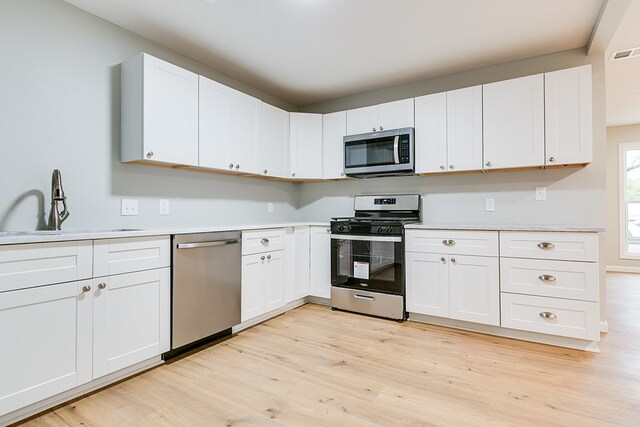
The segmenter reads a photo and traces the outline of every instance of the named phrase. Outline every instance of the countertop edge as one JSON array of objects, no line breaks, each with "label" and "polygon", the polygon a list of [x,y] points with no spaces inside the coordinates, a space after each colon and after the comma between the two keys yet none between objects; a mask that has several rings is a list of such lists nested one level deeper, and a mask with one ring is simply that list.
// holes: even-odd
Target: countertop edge
[{"label": "countertop edge", "polygon": [[490,231],[521,231],[544,232],[572,232],[595,233],[605,232],[605,228],[594,227],[572,226],[531,225],[485,225],[479,224],[475,225],[445,224],[425,224],[419,223],[417,224],[407,224],[404,229],[419,229],[442,230],[467,230]]}]

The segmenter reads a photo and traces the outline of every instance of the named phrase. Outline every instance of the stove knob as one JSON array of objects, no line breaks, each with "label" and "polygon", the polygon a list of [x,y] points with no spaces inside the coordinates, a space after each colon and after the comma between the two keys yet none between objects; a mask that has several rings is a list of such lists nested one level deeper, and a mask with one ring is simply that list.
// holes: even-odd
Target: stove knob
[{"label": "stove knob", "polygon": [[386,228],[386,232],[388,233],[392,233],[393,231],[393,227],[391,226],[387,226]]},{"label": "stove knob", "polygon": [[383,233],[384,231],[384,227],[380,226],[377,227],[377,232],[379,233]]}]

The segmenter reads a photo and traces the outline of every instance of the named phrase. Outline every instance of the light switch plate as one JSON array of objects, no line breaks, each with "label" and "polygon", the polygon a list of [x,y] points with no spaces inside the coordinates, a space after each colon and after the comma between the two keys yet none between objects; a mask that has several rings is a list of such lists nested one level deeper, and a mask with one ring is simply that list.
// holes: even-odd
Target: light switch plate
[{"label": "light switch plate", "polygon": [[268,202],[267,211],[270,215],[271,214],[274,212],[274,204],[272,202]]},{"label": "light switch plate", "polygon": [[538,201],[543,201],[547,199],[546,193],[547,187],[535,187],[535,200]]},{"label": "light switch plate", "polygon": [[138,214],[138,200],[136,199],[121,199],[121,216],[137,216]]},{"label": "light switch plate", "polygon": [[169,215],[170,211],[169,204],[169,200],[167,199],[159,199],[159,215]]},{"label": "light switch plate", "polygon": [[487,198],[485,201],[485,211],[490,212],[494,212],[495,210],[495,199],[493,198]]}]

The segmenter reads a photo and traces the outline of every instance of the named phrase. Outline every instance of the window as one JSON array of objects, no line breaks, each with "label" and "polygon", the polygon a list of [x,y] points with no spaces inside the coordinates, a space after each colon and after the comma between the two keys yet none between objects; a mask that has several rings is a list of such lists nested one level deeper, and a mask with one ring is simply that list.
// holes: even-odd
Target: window
[{"label": "window", "polygon": [[620,258],[640,259],[640,143],[626,143],[620,145],[620,155],[619,159],[620,177],[620,220],[619,224],[620,232],[620,241],[621,245],[620,254]]}]

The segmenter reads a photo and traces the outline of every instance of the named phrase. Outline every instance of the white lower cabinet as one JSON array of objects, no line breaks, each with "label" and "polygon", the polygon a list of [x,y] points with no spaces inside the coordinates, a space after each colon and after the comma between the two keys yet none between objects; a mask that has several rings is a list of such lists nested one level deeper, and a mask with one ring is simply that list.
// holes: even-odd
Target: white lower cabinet
[{"label": "white lower cabinet", "polygon": [[242,256],[242,286],[241,309],[241,321],[244,322],[268,312],[285,306],[285,286],[286,276],[283,250],[269,252],[246,255]]},{"label": "white lower cabinet", "polygon": [[330,298],[331,294],[331,252],[330,231],[328,227],[324,226],[312,226],[310,229],[310,289],[309,294],[315,297]]},{"label": "white lower cabinet", "polygon": [[406,308],[407,312],[443,317],[449,317],[449,269],[446,263],[446,257],[438,254],[430,253],[406,252]]},{"label": "white lower cabinet", "polygon": [[291,232],[291,245],[288,251],[288,260],[290,260],[289,271],[291,275],[288,283],[289,287],[287,294],[286,303],[288,303],[309,296],[310,276],[310,234],[308,225],[307,226],[295,227]]}]

